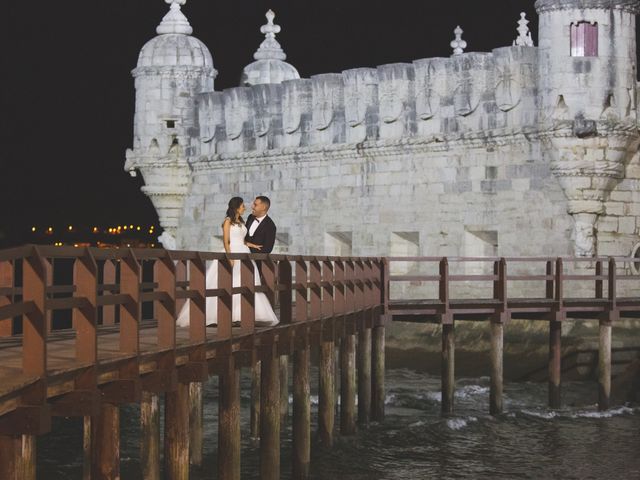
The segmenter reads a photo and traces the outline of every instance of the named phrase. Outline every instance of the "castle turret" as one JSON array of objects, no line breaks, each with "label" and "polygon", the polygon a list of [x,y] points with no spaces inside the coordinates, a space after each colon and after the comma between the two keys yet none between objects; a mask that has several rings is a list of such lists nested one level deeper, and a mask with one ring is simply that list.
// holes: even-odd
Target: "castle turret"
[{"label": "castle turret", "polygon": [[623,177],[625,166],[632,156],[631,152],[638,140],[636,113],[636,15],[640,10],[640,3],[636,0],[537,0],[535,5],[539,16],[539,85],[545,150],[550,156],[552,170],[559,181],[568,200],[568,211],[575,220],[574,244],[576,255],[589,256],[597,255],[597,224],[599,216],[604,213],[604,203],[611,191]]},{"label": "castle turret", "polygon": [[136,100],[133,149],[127,151],[125,169],[135,176],[136,171],[140,171],[145,181],[142,191],[150,197],[159,216],[160,223],[167,234],[175,237],[176,229],[190,181],[190,171],[187,159],[198,154],[199,144],[198,121],[195,100],[198,93],[213,91],[216,72],[210,52],[202,42],[191,35],[193,30],[180,8],[187,0],[165,0],[171,7],[156,30],[157,36],[145,44],[140,53],[137,66],[131,73],[135,79]]},{"label": "castle turret", "polygon": [[290,64],[286,62],[286,55],[275,37],[281,30],[280,26],[273,23],[276,14],[270,9],[266,14],[267,24],[263,25],[260,31],[265,35],[265,39],[255,53],[254,56],[255,61],[244,68],[242,73],[241,86],[249,86],[261,84],[279,84],[287,80],[292,80],[300,78],[298,71]]}]

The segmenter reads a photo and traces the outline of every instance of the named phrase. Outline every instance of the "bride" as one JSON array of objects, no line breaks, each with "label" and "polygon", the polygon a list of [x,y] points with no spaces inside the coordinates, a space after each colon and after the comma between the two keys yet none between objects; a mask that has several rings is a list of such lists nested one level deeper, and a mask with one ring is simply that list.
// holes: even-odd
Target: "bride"
[{"label": "bride", "polygon": [[[249,247],[260,250],[262,246],[244,242],[247,231],[242,215],[245,211],[245,206],[242,197],[234,197],[229,201],[226,216],[222,225],[224,249],[228,253],[251,253]],[[255,324],[262,326],[272,326],[280,323],[271,305],[265,294],[261,292],[256,292],[254,304],[255,310]],[[206,325],[217,325],[217,297],[206,297]],[[217,288],[218,264],[217,260],[211,263],[206,272],[206,289]],[[189,308],[190,301],[186,301],[178,316],[177,325],[182,327],[188,326],[190,321]],[[232,300],[232,322],[240,323],[240,316],[241,294],[234,294]],[[233,287],[240,287],[240,272],[241,260],[230,260],[233,270]],[[256,286],[261,285],[259,273],[256,264],[252,259]]]}]

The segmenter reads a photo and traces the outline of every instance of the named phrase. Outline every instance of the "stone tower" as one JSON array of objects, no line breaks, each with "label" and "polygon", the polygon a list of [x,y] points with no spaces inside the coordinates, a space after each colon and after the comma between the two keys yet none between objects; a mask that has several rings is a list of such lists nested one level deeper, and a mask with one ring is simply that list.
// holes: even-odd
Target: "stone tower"
[{"label": "stone tower", "polygon": [[145,44],[140,53],[137,66],[131,73],[135,79],[136,98],[133,149],[127,151],[125,168],[133,175],[140,170],[146,185],[141,189],[151,200],[158,214],[160,222],[166,234],[163,241],[171,242],[175,235],[190,181],[190,170],[187,160],[198,148],[192,141],[199,138],[195,99],[199,93],[213,91],[216,72],[210,52],[202,42],[191,35],[193,30],[180,8],[187,0],[165,0],[171,7],[156,30],[158,35]]},{"label": "stone tower", "polygon": [[559,181],[568,200],[568,212],[575,221],[574,240],[575,254],[579,256],[592,256],[598,253],[596,238],[599,218],[605,213],[605,203],[610,193],[624,176],[625,167],[637,149],[638,135],[636,112],[636,15],[640,10],[640,3],[635,0],[537,0],[535,6],[539,15],[539,97],[544,149],[550,157],[552,171]]}]

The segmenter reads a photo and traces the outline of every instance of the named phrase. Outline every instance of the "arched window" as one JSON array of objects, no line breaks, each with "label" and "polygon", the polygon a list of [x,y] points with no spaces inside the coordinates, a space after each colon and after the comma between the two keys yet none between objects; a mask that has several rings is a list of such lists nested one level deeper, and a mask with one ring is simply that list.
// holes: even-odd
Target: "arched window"
[{"label": "arched window", "polygon": [[571,48],[570,50],[571,56],[580,57],[598,56],[598,24],[582,21],[583,22],[572,23],[570,27],[571,33]]}]

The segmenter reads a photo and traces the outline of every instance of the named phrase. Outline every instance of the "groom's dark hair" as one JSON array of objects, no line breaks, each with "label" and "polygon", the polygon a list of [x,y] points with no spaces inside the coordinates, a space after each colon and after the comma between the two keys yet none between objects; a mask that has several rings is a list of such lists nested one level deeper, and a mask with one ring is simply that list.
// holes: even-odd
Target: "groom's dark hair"
[{"label": "groom's dark hair", "polygon": [[256,199],[259,200],[267,205],[267,209],[269,209],[271,203],[269,198],[265,196],[257,196]]}]

